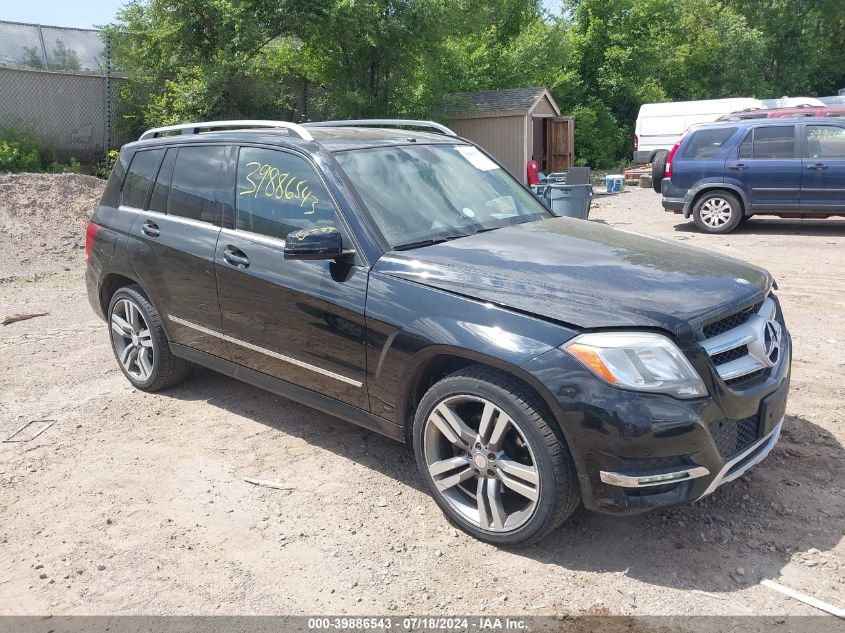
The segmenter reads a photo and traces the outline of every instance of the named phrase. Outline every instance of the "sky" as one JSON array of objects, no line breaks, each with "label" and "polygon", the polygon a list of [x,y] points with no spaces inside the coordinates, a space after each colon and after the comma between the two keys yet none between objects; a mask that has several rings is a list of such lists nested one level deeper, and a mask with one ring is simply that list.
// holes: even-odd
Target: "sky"
[{"label": "sky", "polygon": [[0,20],[7,21],[34,23],[53,26],[63,26],[81,28],[92,28],[96,25],[107,24],[114,20],[117,10],[124,4],[126,0],[0,0]]},{"label": "sky", "polygon": [[[0,0],[0,20],[17,22],[36,23],[44,25],[83,28],[91,28],[95,26],[109,23],[113,20],[118,9],[124,4],[126,0]],[[546,9],[555,12],[560,10],[560,0],[540,0]]]}]

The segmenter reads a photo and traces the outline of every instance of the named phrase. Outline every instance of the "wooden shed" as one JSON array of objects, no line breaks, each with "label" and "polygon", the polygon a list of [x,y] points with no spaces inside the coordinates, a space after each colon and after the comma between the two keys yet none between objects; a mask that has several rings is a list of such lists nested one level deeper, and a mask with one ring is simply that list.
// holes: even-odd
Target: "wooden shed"
[{"label": "wooden shed", "polygon": [[504,165],[513,175],[525,181],[527,164],[533,155],[545,173],[564,171],[573,165],[574,137],[574,118],[560,116],[560,110],[548,90],[542,87],[456,93],[446,96],[443,117],[457,134],[475,142],[485,149]]}]

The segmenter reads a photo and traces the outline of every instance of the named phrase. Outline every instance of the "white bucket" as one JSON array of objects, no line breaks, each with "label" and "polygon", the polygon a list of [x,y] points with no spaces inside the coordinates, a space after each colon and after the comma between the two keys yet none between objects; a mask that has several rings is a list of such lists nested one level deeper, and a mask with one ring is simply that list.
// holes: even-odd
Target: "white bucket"
[{"label": "white bucket", "polygon": [[619,174],[608,174],[606,177],[606,187],[608,193],[619,193],[623,191],[625,186],[625,180],[623,175]]}]

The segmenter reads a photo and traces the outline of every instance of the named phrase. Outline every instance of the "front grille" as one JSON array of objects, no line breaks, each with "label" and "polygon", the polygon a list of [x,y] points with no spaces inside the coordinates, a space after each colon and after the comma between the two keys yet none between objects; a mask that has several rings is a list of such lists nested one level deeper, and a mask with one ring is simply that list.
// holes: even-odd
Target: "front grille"
[{"label": "front grille", "polygon": [[746,344],[741,346],[712,356],[713,363],[717,366],[742,358],[748,354],[748,348]]},{"label": "front grille", "polygon": [[708,324],[704,326],[702,331],[705,339],[711,338],[728,331],[747,322],[750,316],[759,311],[763,303],[762,301],[729,316]]},{"label": "front grille", "polygon": [[764,369],[760,369],[745,375],[726,380],[725,383],[732,387],[737,387],[748,382],[749,385],[756,382],[760,378],[766,375],[768,370]]},{"label": "front grille", "polygon": [[760,437],[760,423],[759,416],[755,415],[741,420],[732,420],[724,419],[713,422],[709,426],[709,430],[718,449],[723,458],[727,459],[751,446]]}]

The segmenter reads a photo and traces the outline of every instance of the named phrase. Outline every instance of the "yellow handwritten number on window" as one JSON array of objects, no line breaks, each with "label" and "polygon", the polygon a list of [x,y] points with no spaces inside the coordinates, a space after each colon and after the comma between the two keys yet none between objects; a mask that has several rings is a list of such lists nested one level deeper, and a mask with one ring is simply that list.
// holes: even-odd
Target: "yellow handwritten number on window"
[{"label": "yellow handwritten number on window", "polygon": [[[269,164],[265,164],[255,161],[247,162],[245,168],[254,168],[243,177],[251,187],[240,192],[238,196],[251,195],[258,199],[259,193],[263,193],[264,197],[280,200],[300,200],[300,208],[305,208],[310,201],[310,210],[304,211],[304,215],[311,215],[316,213],[316,207],[319,203],[319,198],[312,193],[309,186],[308,180],[287,172],[283,172]],[[253,177],[261,176],[257,185]]]}]

